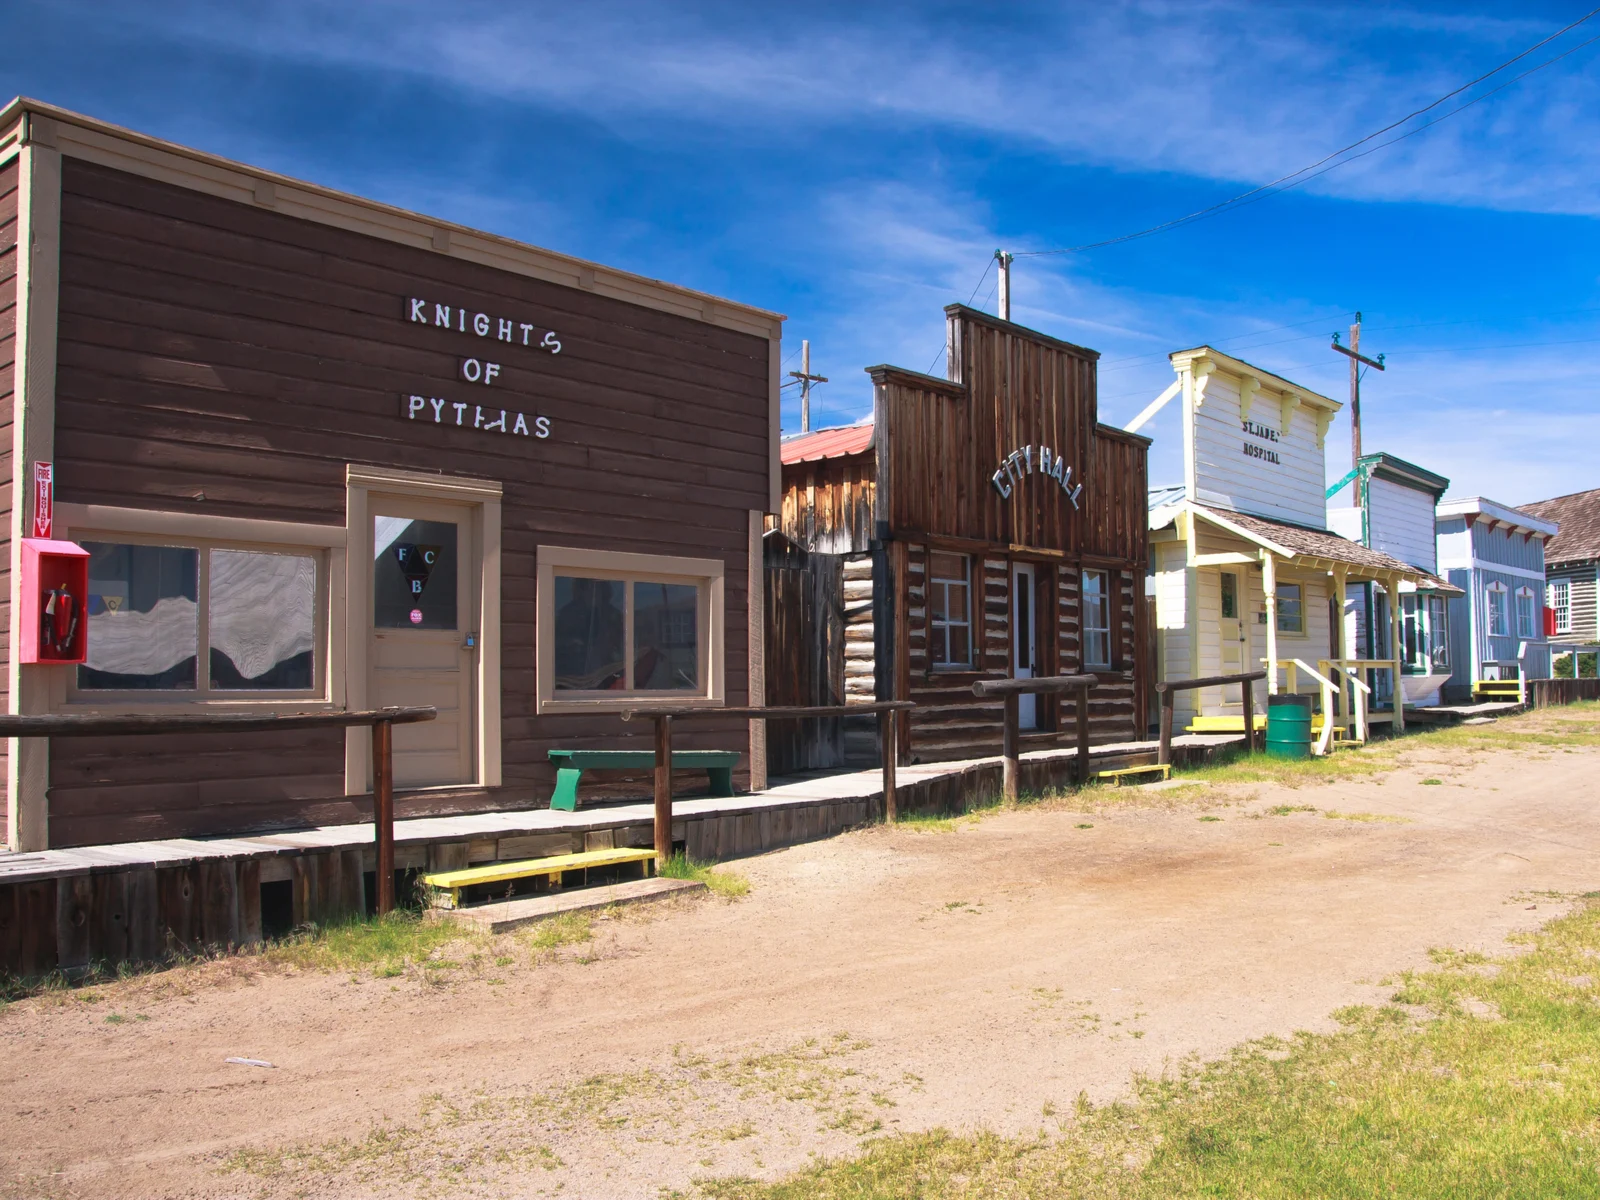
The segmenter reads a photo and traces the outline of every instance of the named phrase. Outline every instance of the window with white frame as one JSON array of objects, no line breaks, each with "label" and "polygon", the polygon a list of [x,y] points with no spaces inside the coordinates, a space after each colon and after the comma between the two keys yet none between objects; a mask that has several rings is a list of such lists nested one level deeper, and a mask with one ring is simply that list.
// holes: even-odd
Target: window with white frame
[{"label": "window with white frame", "polygon": [[1547,602],[1554,615],[1554,629],[1557,634],[1571,633],[1571,588],[1569,580],[1562,579],[1553,581],[1547,587]]},{"label": "window with white frame", "polygon": [[723,695],[723,570],[721,562],[543,546],[539,552],[539,687],[541,708],[581,707],[646,697],[652,702],[718,702]]},{"label": "window with white frame", "polygon": [[75,692],[221,699],[310,698],[323,692],[327,572],[325,552],[306,548],[241,545],[186,538],[150,538],[122,533],[101,535],[75,529],[73,536],[90,554],[84,611],[88,622],[87,661],[76,669]]},{"label": "window with white frame", "polygon": [[1448,610],[1446,598],[1442,596],[1428,596],[1429,630],[1428,628],[1429,655],[1432,671],[1449,671],[1448,624],[1447,614]]},{"label": "window with white frame", "polygon": [[1510,637],[1510,628],[1508,589],[1501,583],[1490,583],[1486,589],[1487,624],[1490,636]]},{"label": "window with white frame", "polygon": [[1535,594],[1532,588],[1524,586],[1517,590],[1515,597],[1517,628],[1517,636],[1522,639],[1531,639],[1540,635],[1537,625],[1537,608]]},{"label": "window with white frame", "polygon": [[1080,604],[1083,645],[1083,665],[1085,669],[1111,669],[1111,630],[1109,589],[1107,571],[1095,569],[1085,569],[1082,573],[1082,583]]},{"label": "window with white frame", "polygon": [[972,660],[970,580],[971,562],[970,556],[936,551],[929,554],[928,563],[929,649],[930,661],[935,667],[971,667]]}]

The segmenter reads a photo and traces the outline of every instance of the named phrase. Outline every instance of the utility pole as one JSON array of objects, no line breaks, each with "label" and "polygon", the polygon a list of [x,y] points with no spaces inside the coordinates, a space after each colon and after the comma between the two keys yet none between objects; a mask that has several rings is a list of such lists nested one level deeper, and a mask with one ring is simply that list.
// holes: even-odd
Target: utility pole
[{"label": "utility pole", "polygon": [[1359,347],[1362,315],[1358,310],[1350,330],[1350,344],[1348,348],[1340,344],[1340,335],[1336,331],[1332,336],[1332,349],[1350,359],[1350,409],[1352,428],[1352,469],[1359,467],[1362,454],[1360,400],[1360,368],[1363,364],[1381,371],[1385,370],[1383,353],[1374,359],[1359,354]]},{"label": "utility pole", "polygon": [[788,374],[800,381],[801,391],[801,433],[807,433],[811,430],[810,413],[810,394],[812,383],[828,383],[827,377],[811,374],[810,365],[810,340],[802,340],[802,366],[800,371],[792,371]]},{"label": "utility pole", "polygon": [[998,298],[998,314],[1002,320],[1011,321],[1010,278],[1010,269],[1014,257],[1011,253],[996,249],[994,256],[999,265]]}]

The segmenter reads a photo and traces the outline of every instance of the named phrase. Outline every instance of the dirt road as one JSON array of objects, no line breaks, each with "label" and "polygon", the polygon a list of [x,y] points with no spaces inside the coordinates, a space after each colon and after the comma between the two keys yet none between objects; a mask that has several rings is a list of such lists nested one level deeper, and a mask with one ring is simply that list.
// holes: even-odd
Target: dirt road
[{"label": "dirt road", "polygon": [[[816,1153],[847,1154],[881,1132],[941,1125],[1017,1132],[1052,1126],[1081,1092],[1098,1101],[1122,1093],[1131,1077],[1264,1035],[1328,1027],[1340,1006],[1386,1000],[1385,978],[1426,963],[1430,946],[1503,950],[1505,936],[1544,922],[1567,896],[1600,886],[1595,748],[1422,757],[1380,779],[1293,790],[1251,785],[1091,812],[1015,811],[937,831],[871,829],[737,863],[754,887],[743,901],[700,900],[597,924],[595,940],[541,960],[510,938],[463,968],[399,976],[239,971],[219,964],[96,989],[97,999],[41,997],[0,1013],[0,1133],[13,1194],[74,1196],[413,1195],[426,1180],[480,1195],[652,1196],[714,1174],[780,1174]],[[270,1060],[272,1069],[224,1064],[229,1055]]]}]

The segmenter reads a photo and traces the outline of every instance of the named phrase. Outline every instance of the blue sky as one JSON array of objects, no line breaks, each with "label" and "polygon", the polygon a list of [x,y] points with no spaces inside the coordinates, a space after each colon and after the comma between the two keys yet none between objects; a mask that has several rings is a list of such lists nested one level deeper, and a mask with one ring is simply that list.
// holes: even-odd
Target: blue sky
[{"label": "blue sky", "polygon": [[[1074,245],[1141,229],[1290,172],[1444,94],[1583,14],[1580,4],[1444,5],[1181,3],[811,5],[419,2],[90,4],[9,0],[2,87],[217,153],[788,314],[786,354],[813,340],[813,367],[833,380],[813,398],[816,423],[854,421],[871,407],[864,366],[882,361],[942,374],[943,304],[969,299],[993,311],[991,254]],[[1328,334],[1364,311],[1363,347],[1388,359],[1363,387],[1363,441],[1451,477],[1453,495],[1484,494],[1512,504],[1599,485],[1600,406],[1593,363],[1600,345],[1600,42],[1414,137],[1281,195],[1169,233],[1085,253],[1017,259],[1013,318],[1102,352],[1101,419],[1121,425],[1173,379],[1165,353],[1205,341],[1342,400],[1347,366],[1328,350]],[[1152,483],[1182,479],[1177,416],[1171,409],[1153,422]],[[1330,479],[1348,467],[1349,430],[1342,417],[1328,435]],[[1524,67],[1600,32],[1598,17]],[[799,422],[791,390],[784,428]]]}]

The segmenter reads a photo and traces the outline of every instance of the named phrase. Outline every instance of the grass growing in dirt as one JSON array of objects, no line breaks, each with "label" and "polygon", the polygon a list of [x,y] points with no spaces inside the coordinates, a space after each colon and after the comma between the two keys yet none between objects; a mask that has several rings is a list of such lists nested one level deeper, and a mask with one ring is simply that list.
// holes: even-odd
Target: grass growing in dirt
[{"label": "grass growing in dirt", "polygon": [[751,883],[744,876],[713,863],[699,861],[682,854],[675,854],[664,863],[660,864],[658,873],[661,877],[700,881],[715,894],[726,899],[736,899],[748,895]]},{"label": "grass growing in dirt", "polygon": [[322,927],[308,927],[266,945],[258,956],[264,963],[330,971],[372,971],[381,977],[399,975],[406,965],[436,961],[436,954],[451,943],[462,942],[475,947],[488,939],[479,931],[405,910],[397,910],[380,917],[356,918]]},{"label": "grass growing in dirt", "polygon": [[1340,1010],[1338,1032],[1252,1042],[1212,1065],[1192,1065],[1165,1078],[1138,1080],[1133,1101],[1094,1107],[1080,1096],[1073,1117],[1030,1139],[934,1132],[882,1139],[857,1159],[821,1163],[775,1184],[735,1178],[700,1181],[703,1193],[726,1200],[893,1200],[928,1197],[1236,1197],[1593,1197],[1600,1188],[1600,908],[1591,897],[1579,910],[1522,939],[1530,951],[1491,963],[1478,954],[1435,952],[1436,970],[1407,975],[1389,1005]]}]

